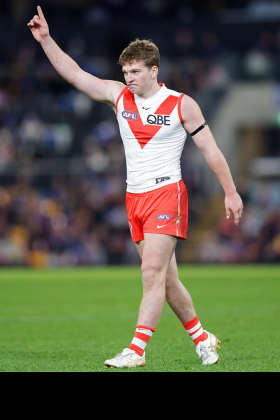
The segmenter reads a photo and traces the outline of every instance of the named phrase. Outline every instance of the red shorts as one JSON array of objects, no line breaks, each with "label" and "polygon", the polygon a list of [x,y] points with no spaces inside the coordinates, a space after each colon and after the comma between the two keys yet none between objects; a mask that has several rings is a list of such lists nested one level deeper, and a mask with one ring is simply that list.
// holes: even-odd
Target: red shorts
[{"label": "red shorts", "polygon": [[140,194],[126,193],[127,215],[133,242],[144,240],[144,233],[152,233],[170,235],[186,240],[187,236],[188,220],[188,199],[187,190],[182,179],[180,182],[167,185],[156,190]]}]

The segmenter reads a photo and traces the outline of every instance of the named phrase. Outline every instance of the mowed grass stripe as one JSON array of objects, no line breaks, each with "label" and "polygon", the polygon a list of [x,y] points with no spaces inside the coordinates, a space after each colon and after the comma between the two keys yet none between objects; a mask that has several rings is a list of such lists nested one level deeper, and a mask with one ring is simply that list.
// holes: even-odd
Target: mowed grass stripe
[{"label": "mowed grass stripe", "polygon": [[[107,267],[64,270],[0,270],[0,372],[43,372],[47,371],[72,372],[113,372],[104,368],[104,361],[114,356],[130,344],[134,333],[142,294],[141,273],[139,267]],[[147,367],[136,371],[153,372],[172,371],[176,372],[211,371],[217,372],[230,371],[280,371],[280,349],[277,345],[280,339],[279,325],[280,319],[280,266],[179,266],[180,281],[186,285],[193,298],[197,312],[204,328],[214,333],[222,342],[220,354],[221,364],[209,367],[202,367],[193,343],[174,314],[166,305],[157,330],[147,348]]]},{"label": "mowed grass stripe", "polygon": [[[90,315],[86,314],[52,316],[30,317],[8,318],[0,318],[0,324],[27,323],[37,323],[74,321],[95,320],[101,319],[122,318],[134,318],[138,316],[138,312],[126,312],[122,313],[93,314]],[[280,307],[265,307],[261,308],[238,308],[220,309],[218,308],[209,310],[196,308],[196,312],[199,314],[210,315],[243,314],[251,314],[255,315],[266,314],[270,314],[280,312]],[[170,316],[174,316],[174,314],[171,310],[167,311],[165,310],[161,315],[165,317]]]}]

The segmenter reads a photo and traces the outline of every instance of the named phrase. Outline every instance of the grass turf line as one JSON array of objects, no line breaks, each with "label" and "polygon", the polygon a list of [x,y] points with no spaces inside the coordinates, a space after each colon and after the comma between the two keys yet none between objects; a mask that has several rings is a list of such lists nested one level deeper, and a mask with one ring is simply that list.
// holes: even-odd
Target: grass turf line
[{"label": "grass turf line", "polygon": [[[82,371],[95,372],[120,372],[104,368],[105,359],[113,357],[129,345],[133,337],[142,293],[141,276],[139,267],[105,267],[101,268],[55,270],[1,269],[0,282],[0,372],[60,372]],[[204,371],[217,372],[280,371],[279,329],[280,311],[279,295],[280,289],[279,275],[280,271],[279,266],[179,266],[180,279],[192,295],[199,318],[204,328],[215,334],[222,342],[220,351],[221,361],[219,365],[204,367],[196,354],[194,345],[177,319],[167,305],[154,335],[147,348],[147,366],[132,371],[151,372],[197,372]]]}]

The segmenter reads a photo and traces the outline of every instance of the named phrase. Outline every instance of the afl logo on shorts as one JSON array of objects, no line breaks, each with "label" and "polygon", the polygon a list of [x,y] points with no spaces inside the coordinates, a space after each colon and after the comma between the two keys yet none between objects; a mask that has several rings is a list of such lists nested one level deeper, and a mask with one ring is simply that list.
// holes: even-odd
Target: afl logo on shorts
[{"label": "afl logo on shorts", "polygon": [[135,113],[131,111],[126,111],[126,110],[122,112],[122,114],[123,118],[129,121],[133,121],[137,119],[138,117],[139,116]]},{"label": "afl logo on shorts", "polygon": [[170,220],[171,216],[168,214],[161,214],[157,216],[157,219],[161,221]]}]

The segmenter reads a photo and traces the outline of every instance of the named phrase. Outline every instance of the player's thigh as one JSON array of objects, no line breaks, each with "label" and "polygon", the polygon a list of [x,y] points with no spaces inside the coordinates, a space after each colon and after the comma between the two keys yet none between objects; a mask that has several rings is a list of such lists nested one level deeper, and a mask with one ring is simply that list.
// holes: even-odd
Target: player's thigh
[{"label": "player's thigh", "polygon": [[174,253],[177,242],[177,238],[173,236],[160,234],[148,233],[144,233],[144,243],[142,251],[142,271],[150,270],[167,273],[170,262]]},{"label": "player's thigh", "polygon": [[[167,282],[172,282],[172,280],[177,280],[178,278],[178,270],[175,252],[174,250],[167,272]],[[141,240],[143,241],[136,242],[135,245],[141,259],[142,259],[143,252],[145,244],[145,240]]]}]

